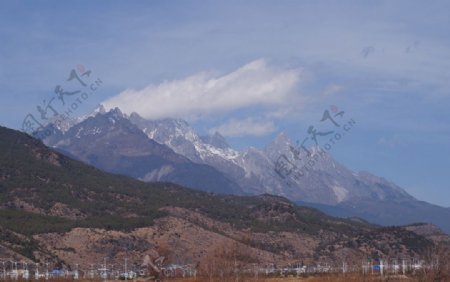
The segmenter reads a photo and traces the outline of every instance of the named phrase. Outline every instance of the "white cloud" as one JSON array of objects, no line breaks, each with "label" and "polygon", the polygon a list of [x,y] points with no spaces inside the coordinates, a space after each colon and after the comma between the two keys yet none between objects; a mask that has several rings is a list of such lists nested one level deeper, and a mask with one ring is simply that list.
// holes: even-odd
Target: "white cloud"
[{"label": "white cloud", "polygon": [[153,119],[171,117],[189,118],[195,116],[229,112],[251,106],[271,106],[284,104],[289,102],[288,98],[292,96],[300,81],[301,73],[300,69],[283,69],[268,65],[265,60],[261,59],[247,64],[228,74],[221,76],[215,76],[210,73],[200,73],[178,80],[164,82],[157,85],[150,85],[141,90],[129,89],[103,102],[106,109],[118,107],[126,113],[136,112],[146,118]]},{"label": "white cloud", "polygon": [[262,136],[266,135],[275,131],[275,127],[272,121],[257,121],[252,118],[248,118],[240,120],[231,118],[228,122],[217,127],[211,129],[210,132],[212,134],[217,131],[224,136],[229,137],[250,136],[248,135],[257,136]]}]

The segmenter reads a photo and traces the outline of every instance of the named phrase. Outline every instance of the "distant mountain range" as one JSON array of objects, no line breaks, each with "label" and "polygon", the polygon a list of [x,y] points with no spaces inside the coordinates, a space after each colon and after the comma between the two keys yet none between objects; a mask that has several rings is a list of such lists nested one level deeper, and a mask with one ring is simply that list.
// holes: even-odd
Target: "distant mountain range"
[{"label": "distant mountain range", "polygon": [[[413,258],[423,254],[432,244],[449,240],[434,226],[416,225],[401,227],[381,228],[359,219],[341,219],[328,216],[315,209],[297,206],[284,198],[270,195],[248,196],[219,195],[186,188],[170,183],[145,183],[128,177],[110,174],[70,158],[48,148],[38,141],[23,133],[0,126],[0,255],[17,261],[49,263],[74,267],[77,263],[81,269],[87,269],[91,263],[101,263],[106,256],[109,263],[121,264],[126,256],[130,263],[140,263],[147,255],[153,259],[164,255],[170,263],[197,265],[200,272],[213,260],[226,259],[222,252],[232,253],[230,263],[247,267],[256,263],[263,265],[274,262],[281,265],[301,260],[306,263],[347,261],[358,266],[363,258],[406,257]],[[121,119],[115,111],[84,120],[74,131],[81,140],[86,133],[104,136],[99,132],[117,126]],[[82,131],[85,125],[101,121],[110,121],[94,131]],[[105,138],[104,145],[108,148],[112,145]],[[131,155],[135,152],[125,147],[127,154]],[[173,156],[161,149],[168,156]]]},{"label": "distant mountain range", "polygon": [[[285,134],[281,134],[262,150],[251,148],[242,152],[237,151],[230,147],[223,136],[216,132],[211,136],[199,136],[185,120],[175,119],[147,120],[134,113],[129,116],[123,114],[117,108],[108,112],[101,108],[85,119],[79,120],[69,128],[54,129],[54,134],[43,140],[47,145],[85,162],[110,172],[128,175],[146,181],[165,180],[207,191],[243,195],[272,194],[282,196],[299,204],[315,207],[332,215],[348,217],[360,217],[375,223],[385,225],[409,224],[415,222],[427,222],[435,224],[450,234],[450,209],[417,200],[400,187],[384,179],[365,172],[353,172],[333,159],[326,151],[318,147],[309,148],[311,156],[304,152],[299,153],[294,150],[295,145]],[[314,164],[300,177],[287,179],[276,173],[275,168],[281,155],[291,160],[298,159],[297,167],[304,166],[309,159],[315,159]]]}]

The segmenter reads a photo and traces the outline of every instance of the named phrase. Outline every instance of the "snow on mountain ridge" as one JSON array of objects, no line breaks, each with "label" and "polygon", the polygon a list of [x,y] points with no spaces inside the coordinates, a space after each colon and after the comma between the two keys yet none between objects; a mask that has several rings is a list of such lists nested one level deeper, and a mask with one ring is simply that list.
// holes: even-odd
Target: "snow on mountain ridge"
[{"label": "snow on mountain ridge", "polygon": [[[375,198],[379,200],[390,198],[408,198],[409,194],[399,187],[382,179],[367,173],[356,173],[348,169],[334,160],[328,152],[319,147],[313,147],[306,150],[298,147],[285,133],[281,133],[269,144],[262,150],[251,148],[243,152],[232,149],[220,134],[216,133],[212,136],[199,136],[187,122],[181,119],[145,120],[136,113],[126,116],[117,108],[105,114],[112,118],[117,117],[127,118],[151,139],[170,148],[177,153],[186,157],[196,163],[209,165],[224,173],[234,180],[250,194],[269,193],[280,195],[284,195],[293,200],[300,200],[330,204],[336,204],[354,199],[367,198]],[[276,174],[274,170],[277,159],[283,155],[295,163],[297,170],[302,170],[302,177],[290,182]],[[100,108],[96,114],[102,114]]]},{"label": "snow on mountain ridge", "polygon": [[204,142],[200,136],[192,129],[186,121],[179,119],[166,119],[150,121],[142,118],[136,113],[132,113],[130,116],[130,120],[143,130],[146,135],[157,142],[168,146],[177,153],[184,155],[193,161],[206,163],[209,158],[217,157],[232,161],[240,154],[232,148],[219,148]]}]

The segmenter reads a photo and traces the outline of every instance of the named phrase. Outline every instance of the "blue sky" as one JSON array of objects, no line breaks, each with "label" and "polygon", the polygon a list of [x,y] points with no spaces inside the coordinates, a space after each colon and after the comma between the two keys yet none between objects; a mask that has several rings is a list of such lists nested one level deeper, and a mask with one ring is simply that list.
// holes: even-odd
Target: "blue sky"
[{"label": "blue sky", "polygon": [[0,124],[20,130],[25,114],[36,113],[36,107],[55,96],[55,85],[71,86],[66,80],[71,70],[82,64],[92,72],[92,78],[101,78],[103,85],[79,107],[74,115],[81,115],[91,112],[99,102],[111,107],[118,105],[127,112],[135,110],[150,119],[173,116],[186,119],[202,133],[221,131],[236,148],[263,147],[281,132],[286,132],[294,140],[303,138],[309,125],[319,125],[323,111],[334,105],[356,121],[356,127],[332,150],[335,158],[353,170],[366,170],[397,183],[419,199],[450,207],[450,157],[450,22],[449,1],[264,1],[2,1],[0,5],[0,69],[1,99]]}]

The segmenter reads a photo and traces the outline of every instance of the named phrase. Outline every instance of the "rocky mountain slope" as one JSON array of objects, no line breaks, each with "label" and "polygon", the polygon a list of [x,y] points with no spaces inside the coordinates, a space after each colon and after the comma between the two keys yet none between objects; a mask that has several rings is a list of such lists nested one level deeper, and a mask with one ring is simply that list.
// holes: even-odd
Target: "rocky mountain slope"
[{"label": "rocky mountain slope", "polygon": [[360,220],[342,219],[330,217],[314,209],[296,206],[284,198],[269,195],[247,196],[218,195],[189,189],[168,183],[146,183],[123,176],[109,174],[69,158],[46,147],[38,141],[23,133],[0,127],[0,252],[15,259],[58,262],[62,264],[86,266],[91,263],[100,263],[105,256],[115,263],[121,263],[126,255],[133,262],[139,263],[147,255],[154,257],[165,254],[172,263],[192,263],[201,268],[220,256],[221,251],[233,252],[233,257],[243,263],[286,263],[300,260],[309,261],[335,261],[344,257],[348,260],[359,260],[366,257],[403,256],[416,256],[434,243],[431,239],[402,227],[381,228]]}]

